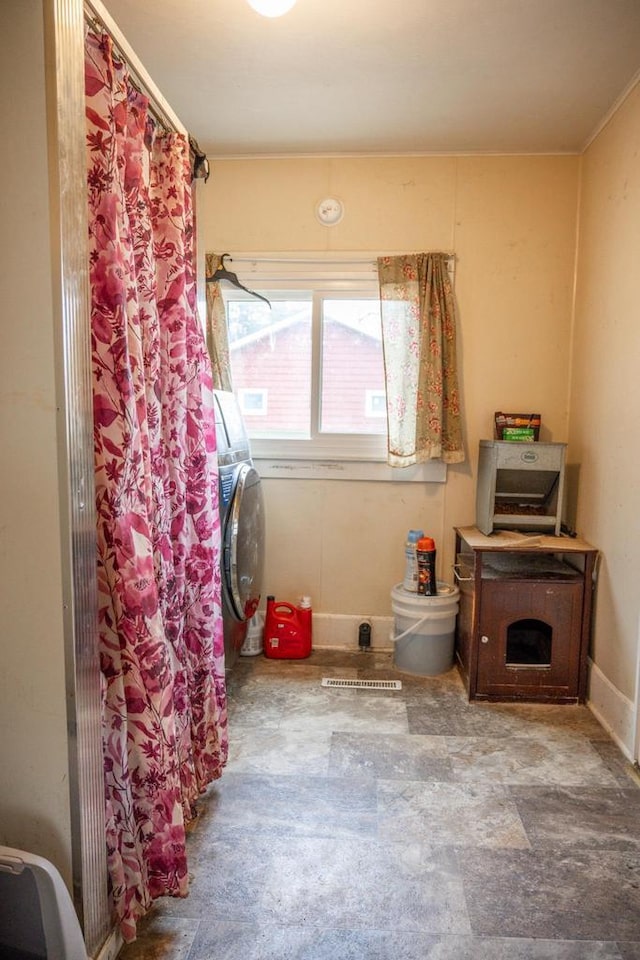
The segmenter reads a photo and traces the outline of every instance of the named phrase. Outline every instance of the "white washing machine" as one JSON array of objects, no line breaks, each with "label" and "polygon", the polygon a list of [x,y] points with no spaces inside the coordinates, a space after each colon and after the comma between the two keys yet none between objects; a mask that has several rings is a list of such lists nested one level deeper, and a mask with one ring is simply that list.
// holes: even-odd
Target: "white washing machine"
[{"label": "white washing machine", "polygon": [[222,598],[226,668],[230,669],[236,661],[247,634],[248,623],[259,605],[263,581],[265,528],[263,495],[260,477],[252,461],[249,440],[237,401],[233,393],[224,391],[214,391],[219,472],[219,497],[222,538]]}]

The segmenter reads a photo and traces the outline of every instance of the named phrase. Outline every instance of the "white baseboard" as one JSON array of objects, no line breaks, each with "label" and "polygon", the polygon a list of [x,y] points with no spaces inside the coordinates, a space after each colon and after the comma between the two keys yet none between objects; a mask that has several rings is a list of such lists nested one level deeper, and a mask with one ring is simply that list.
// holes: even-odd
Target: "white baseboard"
[{"label": "white baseboard", "polygon": [[393,631],[394,617],[371,617],[351,615],[323,614],[313,612],[313,647],[320,649],[331,649],[358,650],[358,630],[360,623],[366,620],[371,624],[371,648],[377,650],[391,650],[393,646],[390,637]]},{"label": "white baseboard", "polygon": [[634,749],[635,731],[634,704],[616,688],[596,664],[589,660],[589,688],[587,704],[598,720],[616,743],[625,756],[632,764],[635,760],[633,753]]}]

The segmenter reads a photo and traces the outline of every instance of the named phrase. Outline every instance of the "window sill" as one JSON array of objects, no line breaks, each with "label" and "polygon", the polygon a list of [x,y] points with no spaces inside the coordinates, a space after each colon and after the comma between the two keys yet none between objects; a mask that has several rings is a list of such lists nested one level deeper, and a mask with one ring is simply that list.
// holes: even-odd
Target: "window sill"
[{"label": "window sill", "polygon": [[329,459],[311,459],[307,460],[260,457],[253,456],[253,460],[259,474],[263,478],[352,480],[358,481],[409,482],[422,482],[445,483],[447,475],[446,464],[438,460],[403,468],[392,468],[384,462]]}]

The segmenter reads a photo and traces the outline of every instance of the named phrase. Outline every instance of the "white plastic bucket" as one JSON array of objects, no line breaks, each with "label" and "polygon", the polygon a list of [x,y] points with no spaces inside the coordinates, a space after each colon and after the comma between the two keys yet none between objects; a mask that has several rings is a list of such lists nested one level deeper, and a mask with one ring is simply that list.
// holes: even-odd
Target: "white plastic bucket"
[{"label": "white plastic bucket", "polygon": [[438,582],[438,596],[424,596],[404,590],[401,584],[397,584],[391,591],[392,610],[394,615],[394,633],[391,637],[394,647],[394,666],[402,671],[422,676],[434,676],[448,671],[453,665],[455,637],[455,626],[459,600],[459,588],[442,582]]},{"label": "white plastic bucket", "polygon": [[246,636],[240,651],[240,656],[255,656],[263,653],[264,635],[264,616],[262,612],[256,612],[252,618],[248,621],[248,627]]}]

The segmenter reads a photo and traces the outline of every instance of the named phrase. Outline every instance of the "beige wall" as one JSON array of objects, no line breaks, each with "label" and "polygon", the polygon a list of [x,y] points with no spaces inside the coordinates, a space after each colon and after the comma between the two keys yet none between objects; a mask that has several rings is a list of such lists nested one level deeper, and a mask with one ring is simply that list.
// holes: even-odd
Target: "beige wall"
[{"label": "beige wall", "polygon": [[[393,158],[214,161],[212,178],[200,194],[200,228],[207,249],[394,252],[440,248],[456,250],[462,384],[470,463],[449,469],[447,485],[265,480],[269,526],[266,589],[282,597],[311,593],[315,608],[326,612],[388,615],[390,586],[402,576],[402,541],[408,527],[423,524],[438,540],[440,576],[450,580],[453,524],[473,521],[477,442],[490,434],[493,410],[523,408],[542,412],[545,439],[570,440],[570,459],[580,467],[577,529],[603,551],[594,644],[595,661],[607,684],[630,703],[635,695],[640,568],[634,537],[640,512],[635,418],[638,402],[637,254],[640,237],[640,93],[634,92],[584,157],[570,424],[568,410],[575,217],[580,161],[576,158]],[[4,98],[2,122],[8,138],[0,163],[3,192],[2,350],[0,354],[0,428],[3,468],[0,472],[0,598],[2,666],[0,673],[0,843],[27,847],[49,858],[70,878],[70,824],[65,695],[53,340],[41,0],[6,0],[0,7],[0,84],[21,89],[21,98]],[[312,214],[317,199],[334,192],[346,202],[346,219],[334,229],[321,228]]]},{"label": "beige wall", "polygon": [[0,473],[0,618],[2,664],[0,678],[0,844],[24,848],[52,860],[70,882],[70,813],[62,602],[62,582],[57,461],[53,323],[42,10],[41,0],[8,0],[0,5],[0,86],[21,91],[19,98],[3,97],[2,127],[9,139],[0,155],[0,177],[3,187],[2,281],[0,285],[2,310],[2,349],[0,353],[0,435],[2,439],[2,469]]},{"label": "beige wall", "polygon": [[570,429],[571,457],[580,464],[578,521],[585,536],[603,551],[597,597],[594,657],[598,669],[615,689],[632,701],[635,695],[640,603],[640,556],[636,537],[640,524],[640,456],[638,422],[640,407],[640,272],[638,267],[640,234],[640,86],[636,88],[584,155],[583,161]]},{"label": "beige wall", "polygon": [[[501,158],[445,157],[216,160],[199,209],[203,239],[208,251],[341,251],[374,253],[446,249],[457,254],[456,288],[460,325],[460,360],[469,463],[449,468],[447,485],[303,480],[265,480],[268,535],[265,591],[290,600],[303,592],[312,595],[315,610],[325,613],[390,616],[390,589],[403,575],[403,542],[407,529],[420,525],[437,539],[440,578],[451,581],[453,526],[475,520],[475,467],[478,439],[492,436],[492,413],[498,409],[542,412],[544,438],[565,442],[568,428],[568,382],[579,160],[575,157]],[[321,226],[313,216],[316,201],[333,194],[345,201],[345,219],[332,229]]]}]

